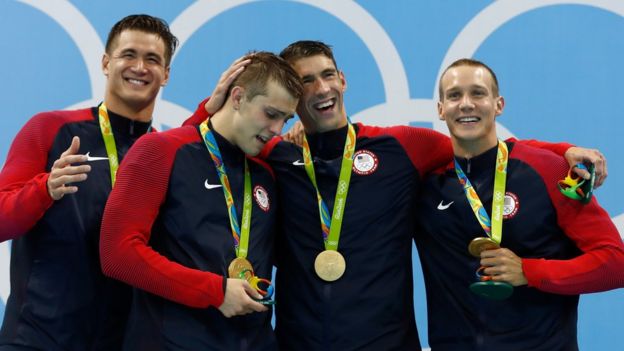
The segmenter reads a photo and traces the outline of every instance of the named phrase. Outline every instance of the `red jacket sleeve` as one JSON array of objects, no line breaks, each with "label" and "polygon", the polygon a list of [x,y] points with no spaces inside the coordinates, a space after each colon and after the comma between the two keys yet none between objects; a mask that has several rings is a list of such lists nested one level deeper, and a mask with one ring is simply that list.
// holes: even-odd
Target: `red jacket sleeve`
[{"label": "red jacket sleeve", "polygon": [[198,125],[200,124],[208,118],[210,117],[204,106],[206,103],[210,98],[208,97],[199,103],[197,108],[193,114],[188,119],[184,121],[182,125],[184,126],[189,125]]},{"label": "red jacket sleeve", "polygon": [[38,222],[53,203],[53,199],[49,195],[47,189],[47,181],[49,174],[46,170],[46,166],[48,159],[48,153],[58,131],[63,124],[63,120],[48,113],[35,115],[18,133],[11,146],[4,166],[0,174],[0,235],[0,242],[18,237],[24,234]]},{"label": "red jacket sleeve", "polygon": [[506,141],[527,145],[532,147],[551,151],[560,156],[564,156],[566,151],[570,148],[574,146],[573,144],[565,143],[566,142],[558,143],[551,143],[537,140],[533,139],[519,140],[515,138],[511,138]]},{"label": "red jacket sleeve", "polygon": [[453,149],[449,137],[431,129],[407,126],[381,127],[363,126],[359,136],[368,136],[389,135],[397,139],[406,152],[412,163],[423,177],[433,170],[444,166],[453,160]]},{"label": "red jacket sleeve", "polygon": [[[116,185],[112,191],[106,206],[103,218],[100,245],[101,264],[104,274],[149,292],[188,306],[202,308],[221,305],[224,298],[224,276],[186,267],[170,260],[152,249],[148,244],[152,228],[168,188],[169,176],[177,149],[184,141],[177,136],[170,133],[151,133],[139,139],[127,154],[118,172]],[[188,128],[193,134],[195,129]]]},{"label": "red jacket sleeve", "polygon": [[556,182],[567,174],[568,164],[562,159],[550,157],[539,153],[535,153],[526,161],[541,174],[546,184],[550,198],[557,213],[558,225],[582,252],[580,256],[567,260],[531,259],[522,259],[522,266],[529,285],[544,291],[560,294],[575,294],[595,292],[624,287],[624,246],[620,236],[608,213],[599,205],[594,197],[589,204],[585,205],[562,195],[558,189]]}]

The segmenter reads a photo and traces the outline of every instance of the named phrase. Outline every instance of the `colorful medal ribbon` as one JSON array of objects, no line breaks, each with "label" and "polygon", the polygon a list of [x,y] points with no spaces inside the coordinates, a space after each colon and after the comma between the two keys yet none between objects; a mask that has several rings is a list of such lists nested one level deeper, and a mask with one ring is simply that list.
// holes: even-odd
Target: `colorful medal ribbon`
[{"label": "colorful medal ribbon", "polygon": [[98,109],[98,115],[99,123],[105,146],[108,158],[110,168],[111,184],[113,186],[115,185],[116,175],[119,165],[118,155],[110,121],[105,103],[102,102]]},{"label": "colorful medal ribbon", "polygon": [[455,158],[455,168],[459,181],[462,185],[467,198],[477,219],[487,235],[489,237],[499,245],[502,239],[502,231],[503,211],[506,181],[508,158],[508,149],[506,143],[499,140],[496,160],[494,186],[492,206],[492,219],[491,221],[480,199],[468,178],[463,171]]},{"label": "colorful medal ribbon", "polygon": [[251,187],[250,174],[248,166],[247,159],[244,160],[244,200],[241,226],[239,226],[230,184],[222,157],[215,138],[208,125],[208,119],[200,125],[200,131],[206,146],[217,171],[223,190],[228,211],[233,239],[235,248],[236,256],[240,258],[246,258],[248,251],[248,245],[250,229],[251,212],[252,208],[251,203]]},{"label": "colorful medal ribbon", "polygon": [[321,227],[326,250],[337,250],[346,202],[352,171],[353,157],[355,149],[356,139],[356,135],[355,130],[351,123],[348,123],[348,130],[344,148],[343,156],[332,216],[330,221],[328,208],[322,198],[317,185],[311,152],[307,139],[304,134],[303,149],[303,154],[305,169],[316,191],[317,198],[321,222]]}]

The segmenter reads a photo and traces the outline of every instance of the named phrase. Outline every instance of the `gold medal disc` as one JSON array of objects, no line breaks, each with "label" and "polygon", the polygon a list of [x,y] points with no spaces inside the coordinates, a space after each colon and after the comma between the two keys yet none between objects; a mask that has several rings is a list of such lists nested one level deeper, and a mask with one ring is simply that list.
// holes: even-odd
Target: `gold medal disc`
[{"label": "gold medal disc", "polygon": [[338,280],[344,273],[346,269],[346,263],[344,258],[338,251],[332,250],[325,250],[318,255],[315,260],[314,267],[317,274],[322,280],[330,282]]},{"label": "gold medal disc", "polygon": [[241,278],[240,274],[241,274],[242,271],[247,270],[250,272],[253,272],[253,268],[250,262],[246,259],[241,257],[236,257],[230,264],[228,268],[228,274],[230,278]]},{"label": "gold medal disc", "polygon": [[476,257],[480,257],[481,252],[487,250],[501,248],[498,244],[490,238],[486,237],[479,237],[472,240],[468,246],[468,250],[470,254]]}]

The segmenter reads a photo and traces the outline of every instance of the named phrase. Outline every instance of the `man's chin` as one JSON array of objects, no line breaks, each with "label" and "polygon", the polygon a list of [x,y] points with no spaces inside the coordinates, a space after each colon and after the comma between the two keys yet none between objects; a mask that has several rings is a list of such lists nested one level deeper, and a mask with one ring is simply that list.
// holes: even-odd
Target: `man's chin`
[{"label": "man's chin", "polygon": [[246,147],[240,149],[247,155],[253,157],[257,156],[261,151],[263,149],[260,147]]}]

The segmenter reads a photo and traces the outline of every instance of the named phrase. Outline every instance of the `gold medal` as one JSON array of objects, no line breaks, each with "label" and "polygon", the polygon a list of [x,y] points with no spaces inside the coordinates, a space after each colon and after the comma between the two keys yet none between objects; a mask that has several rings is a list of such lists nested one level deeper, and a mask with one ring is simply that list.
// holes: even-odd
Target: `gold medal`
[{"label": "gold medal", "polygon": [[346,263],[344,258],[338,251],[334,250],[325,250],[316,257],[314,265],[315,271],[319,277],[325,281],[331,282],[339,279],[344,273],[346,269]]},{"label": "gold medal", "polygon": [[490,238],[486,237],[479,237],[472,240],[468,246],[468,250],[470,254],[476,257],[480,257],[481,252],[487,250],[501,248],[498,244]]},{"label": "gold medal", "polygon": [[246,259],[241,257],[236,257],[230,264],[228,268],[228,274],[230,278],[242,278],[240,273],[246,270],[253,274],[253,268],[250,262]]}]

